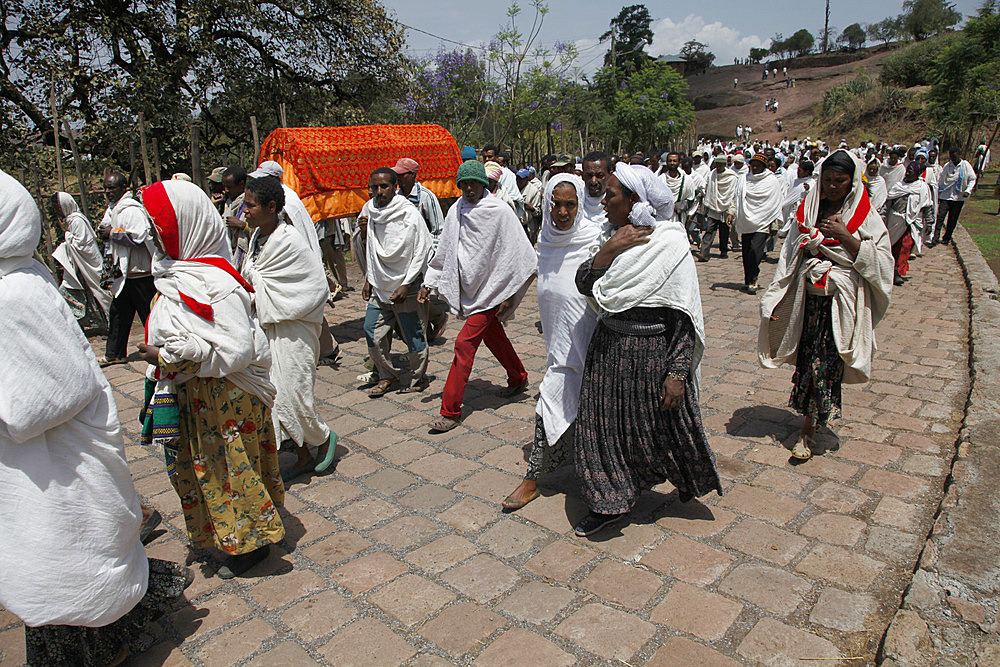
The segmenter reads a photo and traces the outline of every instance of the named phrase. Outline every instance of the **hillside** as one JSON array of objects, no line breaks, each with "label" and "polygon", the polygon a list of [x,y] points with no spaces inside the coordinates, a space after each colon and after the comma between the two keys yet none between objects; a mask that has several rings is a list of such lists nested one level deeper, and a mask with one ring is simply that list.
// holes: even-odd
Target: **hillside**
[{"label": "hillside", "polygon": [[[795,88],[787,88],[779,67],[779,80],[761,80],[763,65],[732,65],[713,68],[703,75],[690,76],[686,78],[690,88],[688,96],[695,103],[698,136],[734,138],[736,125],[750,125],[754,130],[754,136],[764,139],[780,140],[782,136],[822,136],[822,130],[817,121],[824,92],[855,77],[861,68],[872,78],[876,78],[891,50],[881,48],[860,52],[855,57],[835,54],[792,60],[788,75],[796,80]],[[843,138],[853,142],[864,133],[866,128],[859,129],[842,137],[824,136],[827,141],[838,141]],[[767,98],[776,98],[779,103],[779,113],[765,112],[764,105]],[[774,124],[777,119],[782,119],[783,131],[779,135]],[[733,87],[733,78],[739,78],[738,88]]]}]

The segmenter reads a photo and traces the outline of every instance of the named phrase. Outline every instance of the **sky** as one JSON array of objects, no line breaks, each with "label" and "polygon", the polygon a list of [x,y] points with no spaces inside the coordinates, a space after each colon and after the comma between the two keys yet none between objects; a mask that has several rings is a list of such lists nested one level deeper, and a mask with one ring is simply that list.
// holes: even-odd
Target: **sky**
[{"label": "sky", "polygon": [[[765,46],[777,32],[787,37],[804,26],[819,39],[823,26],[824,0],[799,0],[794,2],[734,0],[710,0],[699,3],[661,2],[645,2],[652,18],[653,44],[645,50],[651,55],[677,54],[684,43],[691,39],[706,43],[720,65],[731,64],[734,57],[746,57],[751,47]],[[447,0],[382,0],[399,22],[456,42],[477,46],[486,44],[508,19],[506,0],[468,0],[464,3]],[[549,11],[545,16],[538,43],[548,48],[559,42],[574,43],[579,51],[578,62],[584,74],[592,74],[602,63],[608,44],[598,44],[598,37],[609,28],[609,22],[622,8],[639,0],[617,3],[604,0],[547,0]],[[831,35],[853,23],[871,23],[902,12],[902,0],[831,0]],[[431,56],[441,45],[456,49],[458,45],[412,30],[407,30],[407,52],[414,57]],[[535,13],[528,0],[518,0],[522,8],[518,23],[526,30]],[[975,13],[982,0],[953,0],[955,8],[967,16]]]}]

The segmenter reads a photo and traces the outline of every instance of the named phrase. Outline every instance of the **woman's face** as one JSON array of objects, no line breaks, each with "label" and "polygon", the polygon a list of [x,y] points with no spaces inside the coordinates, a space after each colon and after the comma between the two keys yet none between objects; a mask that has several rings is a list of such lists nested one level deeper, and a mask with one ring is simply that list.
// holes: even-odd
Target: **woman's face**
[{"label": "woman's face", "polygon": [[616,228],[621,227],[629,223],[628,216],[631,210],[633,202],[627,195],[616,176],[612,175],[609,179],[605,195],[602,201],[602,204],[606,212],[609,223]]},{"label": "woman's face", "polygon": [[869,178],[873,178],[878,175],[879,166],[877,162],[873,161],[866,166],[866,173]]},{"label": "woman's face", "polygon": [[570,229],[574,224],[578,210],[578,201],[576,189],[571,183],[562,183],[553,188],[553,204],[551,214],[552,220],[557,228],[564,231]]},{"label": "woman's face", "polygon": [[843,172],[830,169],[824,169],[821,176],[821,197],[830,201],[837,202],[842,201],[850,192],[853,181],[853,177]]},{"label": "woman's face", "polygon": [[274,202],[270,202],[266,205],[262,205],[256,193],[249,189],[246,189],[244,197],[244,211],[247,223],[251,228],[263,227],[267,228],[269,224],[276,222],[277,215],[275,209],[276,207]]}]

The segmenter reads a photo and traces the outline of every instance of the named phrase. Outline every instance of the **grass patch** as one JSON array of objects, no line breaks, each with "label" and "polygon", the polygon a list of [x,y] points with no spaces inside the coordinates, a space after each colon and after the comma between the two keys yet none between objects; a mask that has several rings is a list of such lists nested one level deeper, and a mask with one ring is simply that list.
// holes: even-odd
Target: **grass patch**
[{"label": "grass patch", "polygon": [[995,215],[998,209],[998,202],[993,190],[998,178],[998,168],[995,168],[985,174],[977,186],[976,192],[964,207],[960,221],[976,243],[989,265],[996,275],[1000,276],[1000,216]]}]

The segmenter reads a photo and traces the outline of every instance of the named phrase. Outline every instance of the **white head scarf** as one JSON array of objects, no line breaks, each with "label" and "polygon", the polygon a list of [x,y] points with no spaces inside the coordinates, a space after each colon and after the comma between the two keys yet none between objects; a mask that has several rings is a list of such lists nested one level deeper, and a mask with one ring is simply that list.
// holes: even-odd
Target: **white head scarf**
[{"label": "white head scarf", "polygon": [[641,165],[626,165],[622,163],[617,163],[614,174],[624,188],[634,192],[641,200],[634,204],[629,215],[630,222],[637,226],[654,226],[654,221],[658,218],[668,219],[673,216],[674,206],[674,197],[668,187],[663,183],[647,168]]},{"label": "white head scarf", "polygon": [[[10,175],[0,172],[0,237],[0,261],[29,258],[33,255],[41,236],[41,220],[37,205],[25,188]],[[0,263],[0,273],[5,272]]]},{"label": "white head scarf", "polygon": [[[855,163],[851,189],[844,202],[840,215],[852,235],[865,220],[871,208],[871,202],[863,181],[865,166],[862,160],[846,150],[839,149],[823,160],[819,166],[820,172],[818,181],[822,179],[822,169],[828,168],[830,159],[838,153],[842,153]],[[812,253],[817,253],[820,245],[829,244],[824,236],[817,228],[819,208],[822,186],[810,189],[796,213],[800,231],[805,235],[801,245]]]},{"label": "white head scarf", "polygon": [[[542,225],[538,241],[538,250],[541,257],[544,248],[588,245],[596,240],[601,230],[600,225],[588,218],[585,214],[585,186],[581,178],[573,174],[558,174],[547,182],[543,195]],[[572,226],[566,230],[559,230],[552,218],[554,187],[566,183],[574,187],[578,202],[577,212]]]}]

